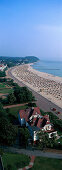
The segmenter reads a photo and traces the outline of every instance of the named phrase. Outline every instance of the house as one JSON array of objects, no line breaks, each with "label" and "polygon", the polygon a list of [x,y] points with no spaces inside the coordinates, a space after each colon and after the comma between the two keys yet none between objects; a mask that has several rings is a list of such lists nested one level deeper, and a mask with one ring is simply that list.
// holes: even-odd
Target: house
[{"label": "house", "polygon": [[3,71],[7,66],[8,65],[0,64],[0,71]]},{"label": "house", "polygon": [[49,117],[49,115],[45,115],[41,118],[43,119],[39,119],[37,126],[38,127],[43,131],[48,133],[50,139],[51,138],[52,138],[54,134],[57,138],[57,131],[54,130],[54,128],[53,124],[51,124]]},{"label": "house", "polygon": [[42,116],[40,111],[39,107],[33,107],[28,109],[22,110],[20,110],[18,114],[18,116],[19,122],[21,126],[26,126],[28,128],[33,141],[34,141],[34,144],[38,139],[39,141],[38,134],[41,130],[42,131],[48,133],[50,139],[51,137],[52,139],[53,135],[57,136],[57,131],[54,130],[53,124],[51,124],[49,117],[49,115],[46,115]]}]

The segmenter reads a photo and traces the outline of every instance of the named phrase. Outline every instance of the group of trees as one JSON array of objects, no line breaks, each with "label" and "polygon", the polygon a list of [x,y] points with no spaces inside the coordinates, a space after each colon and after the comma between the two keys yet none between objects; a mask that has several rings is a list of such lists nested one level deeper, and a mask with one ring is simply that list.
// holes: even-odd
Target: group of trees
[{"label": "group of trees", "polygon": [[37,62],[39,59],[37,57],[33,56],[19,57],[6,57],[0,56],[1,63],[3,63],[7,64],[8,67],[12,67],[16,65],[22,64],[23,63],[27,63],[25,64],[30,63]]},{"label": "group of trees", "polygon": [[15,144],[16,146],[16,143],[17,139],[16,141],[17,137],[19,141],[18,143],[20,143],[17,145],[22,146],[26,147],[26,144],[27,146],[29,135],[30,137],[28,129],[26,127],[22,127],[22,129],[19,124],[17,115],[13,115],[10,109],[3,109],[3,107],[1,103],[0,104],[0,145],[6,145],[8,146],[13,145]]},{"label": "group of trees", "polygon": [[8,85],[12,86],[16,86],[18,84],[14,83],[13,79],[8,78],[4,77],[0,77],[0,83],[6,83]]},{"label": "group of trees", "polygon": [[[43,146],[43,143],[46,145],[46,147],[50,147],[50,148],[62,149],[62,143],[58,143],[57,139],[55,138],[55,136],[52,137],[51,139],[48,138],[48,135],[46,133],[47,137],[45,138],[45,135],[42,135],[43,138],[43,140],[41,140],[41,142],[39,143],[39,146]],[[44,112],[41,110],[41,113],[42,115],[48,114],[49,115],[50,121],[54,125],[54,129],[57,130],[58,134],[62,134],[62,120],[59,119],[57,116],[50,112]],[[42,142],[43,141],[43,143]],[[45,141],[45,143],[44,142]],[[41,135],[40,135],[41,136]],[[45,139],[45,140],[44,140]]]},{"label": "group of trees", "polygon": [[29,131],[26,127],[22,127],[24,128],[19,128],[19,139],[20,143],[19,141],[20,145],[21,145],[26,147],[28,143],[28,140],[30,136]]},{"label": "group of trees", "polygon": [[43,112],[41,109],[41,114],[43,115],[48,114],[49,116],[50,122],[54,125],[54,129],[60,132],[62,132],[62,120],[60,119],[55,115],[51,112]]},{"label": "group of trees", "polygon": [[56,138],[53,134],[53,136],[50,140],[48,133],[44,132],[41,131],[38,135],[39,135],[39,137],[38,148],[42,149],[51,148],[55,147],[56,143]]},{"label": "group of trees", "polygon": [[0,82],[6,82],[10,85],[13,86],[13,92],[9,94],[8,95],[6,99],[4,99],[0,98],[0,145],[13,145],[15,142],[18,135],[18,131],[19,133],[19,141],[20,145],[26,146],[27,144],[27,143],[29,136],[29,132],[27,128],[26,127],[20,128],[19,128],[17,123],[17,126],[15,122],[18,122],[18,118],[15,117],[10,111],[10,109],[5,109],[7,110],[3,109],[2,103],[3,104],[7,104],[20,103],[29,102],[31,106],[32,103],[30,103],[34,100],[35,100],[34,96],[33,96],[31,91],[29,91],[27,87],[19,87],[15,82],[14,84],[13,80],[8,80],[5,78],[4,78],[0,80],[2,81]]},{"label": "group of trees", "polygon": [[10,104],[19,103],[30,102],[34,100],[35,100],[34,96],[33,96],[31,91],[29,91],[27,87],[19,87],[17,84],[14,88],[14,89],[13,93],[10,93],[7,97],[7,102]]},{"label": "group of trees", "polygon": [[[28,143],[28,139],[30,136],[28,129],[26,127],[22,127],[22,129],[19,125],[18,118],[17,119],[17,120],[16,119],[16,116],[12,115],[10,111],[10,109],[5,109],[7,110],[3,109],[3,107],[1,103],[0,104],[0,145],[8,145],[6,146],[14,145],[15,144],[16,146],[16,141],[17,137],[19,141],[18,143],[20,143],[17,145],[26,147],[27,143]],[[18,124],[15,124],[15,120],[18,121],[17,122]]]},{"label": "group of trees", "polygon": [[5,71],[0,71],[0,77],[5,77],[6,75]]},{"label": "group of trees", "polygon": [[50,112],[47,112],[47,113],[49,116],[51,122],[54,126],[55,130],[62,132],[62,120],[60,120],[57,116]]},{"label": "group of trees", "polygon": [[7,82],[7,79],[6,78],[0,78],[0,83],[5,82],[3,83]]},{"label": "group of trees", "polygon": [[17,83],[14,83],[12,79],[4,77],[0,77],[0,83],[3,83],[1,82],[6,83],[10,85],[15,85]]},{"label": "group of trees", "polygon": [[12,124],[8,118],[7,113],[3,108],[1,102],[0,104],[0,144],[5,145],[11,145],[15,142],[17,134],[17,127]]},{"label": "group of trees", "polygon": [[17,85],[17,84],[12,81],[14,80],[9,80],[11,81],[7,80],[9,81],[5,80],[7,83],[8,84],[12,86],[13,88],[13,92],[9,93],[5,99],[2,99],[0,96],[0,102],[4,105],[11,104],[24,103],[28,102],[31,103],[33,101],[35,101],[35,98],[30,90],[29,91],[27,87],[21,87]]}]

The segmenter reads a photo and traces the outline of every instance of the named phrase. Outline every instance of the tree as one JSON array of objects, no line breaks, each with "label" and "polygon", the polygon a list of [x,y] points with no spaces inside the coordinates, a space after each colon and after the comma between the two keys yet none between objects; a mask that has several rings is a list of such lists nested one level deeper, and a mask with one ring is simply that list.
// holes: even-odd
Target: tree
[{"label": "tree", "polygon": [[20,87],[17,85],[18,86],[14,87],[14,94],[17,100],[17,102],[21,103],[30,101],[30,103],[33,99],[34,98],[31,91],[29,91],[27,87]]},{"label": "tree", "polygon": [[0,103],[0,113],[3,109],[3,106],[1,102]]},{"label": "tree", "polygon": [[16,99],[16,96],[15,98],[14,93],[10,93],[7,98],[8,103],[11,104],[15,103]]},{"label": "tree", "polygon": [[44,149],[49,148],[47,147],[53,148],[53,147],[56,143],[56,137],[53,135],[51,139],[49,138],[48,133],[44,132],[41,131],[38,135],[39,135],[39,140],[38,144],[39,148]]},{"label": "tree", "polygon": [[36,103],[33,103],[31,102],[26,105],[29,107],[36,107]]},{"label": "tree", "polygon": [[7,118],[3,117],[0,117],[0,144],[7,145],[12,145],[14,142],[15,141],[18,129],[9,122]]},{"label": "tree", "polygon": [[6,111],[5,110],[4,108],[3,110],[3,106],[0,102],[0,117],[6,117],[7,115]]},{"label": "tree", "polygon": [[19,128],[20,138],[20,144],[24,145],[25,147],[27,145],[30,134],[29,135],[29,131],[26,127],[24,128]]},{"label": "tree", "polygon": [[0,155],[2,156],[4,151],[2,150],[4,149],[0,148]]},{"label": "tree", "polygon": [[7,113],[5,109],[3,109],[3,107],[1,103],[0,104],[0,144],[7,145],[12,145],[15,141],[17,135],[18,129],[18,128],[13,125],[11,124],[13,123],[10,123],[8,114]]},{"label": "tree", "polygon": [[62,120],[60,120],[57,116],[50,112],[47,112],[47,113],[49,116],[51,123],[55,124],[54,125],[54,127],[57,131],[58,130],[62,132]]}]

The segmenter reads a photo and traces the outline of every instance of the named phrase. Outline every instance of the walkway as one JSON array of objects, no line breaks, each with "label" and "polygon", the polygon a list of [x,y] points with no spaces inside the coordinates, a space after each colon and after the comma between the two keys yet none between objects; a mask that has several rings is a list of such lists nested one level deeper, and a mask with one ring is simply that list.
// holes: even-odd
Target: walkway
[{"label": "walkway", "polygon": [[29,103],[22,103],[24,104],[20,104],[8,105],[3,107],[4,109],[9,108],[17,107],[26,105],[27,104]]},{"label": "walkway", "polygon": [[25,166],[24,168],[20,168],[17,170],[24,170],[32,168],[34,163],[35,157],[36,156],[31,156],[31,160],[28,166]]},{"label": "walkway", "polygon": [[0,147],[3,148],[4,152],[10,152],[14,153],[25,154],[29,156],[34,156],[32,155],[36,156],[45,157],[51,158],[62,159],[62,153],[58,153],[54,152],[55,153],[51,152],[44,151],[38,150],[33,150],[23,149],[19,149],[12,147]]}]

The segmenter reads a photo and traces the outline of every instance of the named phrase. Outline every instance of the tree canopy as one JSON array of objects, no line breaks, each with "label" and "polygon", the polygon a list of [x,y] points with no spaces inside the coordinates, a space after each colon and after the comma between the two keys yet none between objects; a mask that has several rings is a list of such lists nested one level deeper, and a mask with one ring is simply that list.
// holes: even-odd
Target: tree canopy
[{"label": "tree canopy", "polygon": [[11,123],[10,122],[8,118],[7,113],[5,110],[4,108],[3,110],[3,107],[1,103],[0,104],[0,144],[5,145],[12,145],[15,141],[17,133],[17,127],[16,127]]},{"label": "tree canopy", "polygon": [[35,100],[34,96],[33,96],[31,91],[27,89],[29,88],[25,87],[19,87],[17,84],[14,88],[14,89],[13,93],[10,93],[7,97],[7,101],[9,104],[20,103],[30,102],[34,100]]}]

